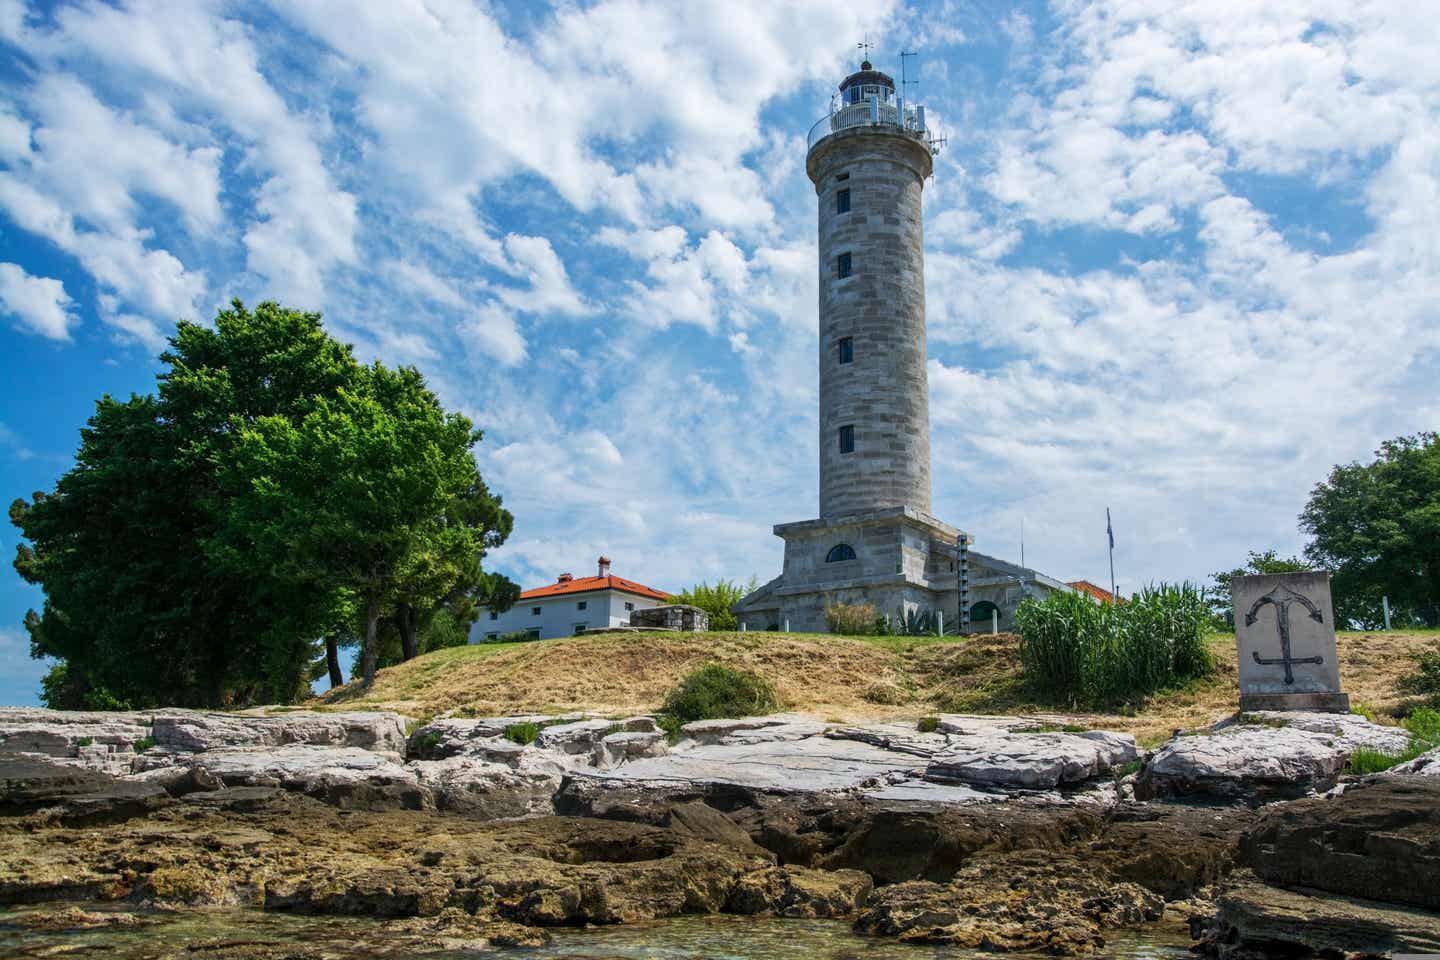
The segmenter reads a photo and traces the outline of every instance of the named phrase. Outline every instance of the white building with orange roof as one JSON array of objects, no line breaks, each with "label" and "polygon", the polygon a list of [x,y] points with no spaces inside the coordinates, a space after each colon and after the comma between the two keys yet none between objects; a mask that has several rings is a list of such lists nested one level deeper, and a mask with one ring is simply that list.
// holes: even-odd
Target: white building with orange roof
[{"label": "white building with orange roof", "polygon": [[669,595],[660,590],[610,574],[610,558],[600,556],[597,576],[577,578],[563,572],[554,583],[523,591],[515,605],[507,611],[499,612],[482,608],[479,619],[471,626],[470,639],[471,644],[498,640],[507,634],[524,633],[535,639],[575,635],[589,631],[629,625],[630,614],[636,610],[660,606],[670,602]]}]

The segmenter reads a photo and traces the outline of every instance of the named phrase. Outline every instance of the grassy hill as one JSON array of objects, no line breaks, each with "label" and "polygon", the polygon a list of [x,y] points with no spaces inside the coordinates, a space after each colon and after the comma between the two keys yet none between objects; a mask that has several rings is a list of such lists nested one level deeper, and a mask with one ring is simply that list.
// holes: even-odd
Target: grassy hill
[{"label": "grassy hill", "polygon": [[[1077,714],[1062,704],[1037,702],[1023,682],[1015,636],[1006,634],[965,639],[840,637],[831,635],[722,632],[687,634],[616,632],[512,644],[489,644],[441,650],[380,672],[370,691],[351,684],[324,695],[317,705],[337,709],[378,708],[425,719],[450,710],[473,716],[526,712],[592,711],[615,716],[655,710],[684,674],[711,661],[755,671],[771,681],[787,708],[832,721],[918,716],[938,712]],[[1133,732],[1146,743],[1162,741],[1176,729],[1209,724],[1233,712],[1238,701],[1234,637],[1219,634],[1210,641],[1220,669],[1213,679],[1108,712],[1082,714],[1097,726]],[[1353,701],[1385,714],[1405,703],[1397,678],[1413,669],[1412,656],[1440,636],[1433,633],[1344,633],[1339,639],[1342,680]]]}]

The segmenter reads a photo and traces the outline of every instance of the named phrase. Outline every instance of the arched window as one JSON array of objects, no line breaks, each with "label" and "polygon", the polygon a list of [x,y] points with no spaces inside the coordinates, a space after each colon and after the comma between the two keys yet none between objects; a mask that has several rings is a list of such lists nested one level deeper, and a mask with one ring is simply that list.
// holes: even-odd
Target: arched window
[{"label": "arched window", "polygon": [[831,548],[826,557],[826,562],[838,562],[852,560],[856,559],[856,554],[852,547],[847,544],[841,543]]}]

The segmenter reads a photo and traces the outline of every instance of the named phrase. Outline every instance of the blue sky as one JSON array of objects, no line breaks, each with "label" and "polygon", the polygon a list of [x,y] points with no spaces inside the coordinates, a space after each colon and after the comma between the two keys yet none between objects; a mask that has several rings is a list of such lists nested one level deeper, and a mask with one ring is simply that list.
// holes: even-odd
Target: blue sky
[{"label": "blue sky", "polygon": [[[660,587],[778,573],[782,546],[769,527],[816,514],[815,197],[803,169],[805,137],[868,35],[877,66],[898,73],[898,51],[917,51],[918,97],[948,140],[925,192],[935,510],[990,552],[1014,558],[1024,518],[1027,562],[1056,577],[1106,579],[1104,507],[1114,510],[1119,584],[1202,577],[1256,549],[1301,547],[1294,517],[1331,464],[1367,456],[1381,439],[1436,426],[1440,413],[1440,236],[1433,221],[1440,197],[1440,23],[1420,6],[1358,2],[890,3],[772,2],[412,3],[0,3],[0,374],[0,490],[7,499],[50,487],[67,465],[95,397],[151,389],[157,352],[176,318],[207,320],[232,296],[315,309],[364,357],[419,365],[445,400],[484,428],[480,467],[516,515],[516,531],[493,564],[530,586],[613,556],[617,573]],[[0,703],[32,702],[42,665],[29,661],[21,617],[41,599],[6,566],[0,573]],[[6,524],[0,542],[8,559],[17,536]]]}]

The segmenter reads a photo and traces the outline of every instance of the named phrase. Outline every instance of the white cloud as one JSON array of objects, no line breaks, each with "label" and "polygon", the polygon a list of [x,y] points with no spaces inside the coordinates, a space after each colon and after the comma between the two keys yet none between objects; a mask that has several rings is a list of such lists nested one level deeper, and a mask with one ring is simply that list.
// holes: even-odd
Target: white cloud
[{"label": "white cloud", "polygon": [[498,291],[498,296],[514,309],[526,312],[547,314],[580,315],[589,312],[589,308],[571,285],[565,267],[546,238],[509,233],[504,240],[504,251],[512,260],[511,273],[528,282],[528,290],[508,288]]},{"label": "white cloud", "polygon": [[457,333],[463,344],[474,351],[505,366],[513,366],[524,360],[527,354],[527,344],[512,312],[499,303],[491,303],[478,308],[460,324]]},{"label": "white cloud", "polygon": [[70,328],[77,322],[74,313],[74,304],[59,280],[32,276],[16,263],[0,263],[0,308],[18,320],[22,326],[30,331],[54,340],[66,341],[70,340]]},{"label": "white cloud", "polygon": [[335,187],[310,124],[293,113],[260,71],[260,59],[245,25],[220,17],[206,4],[175,5],[141,0],[122,7],[90,1],[58,11],[55,29],[27,29],[14,39],[34,55],[62,65],[74,58],[90,58],[104,65],[112,81],[159,85],[163,95],[186,110],[221,121],[231,142],[246,149],[246,165],[267,175],[253,198],[253,216],[242,236],[248,268],[266,279],[269,293],[312,308],[323,301],[325,273],[333,267],[355,263],[356,199]]}]

